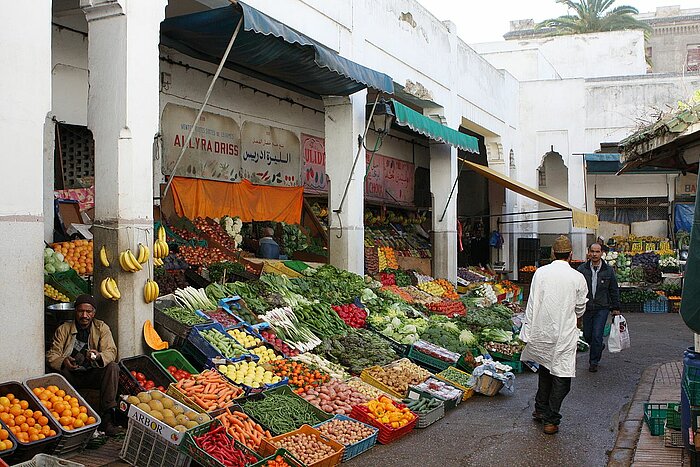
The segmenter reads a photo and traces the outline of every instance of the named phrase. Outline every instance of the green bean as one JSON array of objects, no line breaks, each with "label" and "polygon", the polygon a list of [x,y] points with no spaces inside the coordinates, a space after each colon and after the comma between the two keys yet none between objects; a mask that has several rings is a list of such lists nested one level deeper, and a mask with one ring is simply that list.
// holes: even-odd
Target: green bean
[{"label": "green bean", "polygon": [[314,425],[321,422],[310,407],[308,403],[296,396],[281,394],[268,394],[264,399],[256,401],[249,401],[243,404],[244,411],[254,418],[262,425],[270,430],[273,434],[277,435],[292,431],[304,424]]}]

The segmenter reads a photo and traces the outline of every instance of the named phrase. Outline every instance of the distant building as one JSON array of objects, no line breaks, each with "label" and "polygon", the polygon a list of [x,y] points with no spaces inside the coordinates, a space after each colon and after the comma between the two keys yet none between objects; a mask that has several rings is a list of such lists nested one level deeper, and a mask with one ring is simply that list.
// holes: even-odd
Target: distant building
[{"label": "distant building", "polygon": [[[657,8],[655,12],[640,13],[637,18],[652,26],[653,32],[645,42],[646,55],[649,66],[648,72],[661,73],[671,73],[696,72],[700,71],[700,8],[682,9],[678,6],[664,6]],[[535,30],[535,22],[531,19],[510,21],[510,31],[503,36],[507,40],[525,40],[545,36],[551,31],[547,29]]]}]

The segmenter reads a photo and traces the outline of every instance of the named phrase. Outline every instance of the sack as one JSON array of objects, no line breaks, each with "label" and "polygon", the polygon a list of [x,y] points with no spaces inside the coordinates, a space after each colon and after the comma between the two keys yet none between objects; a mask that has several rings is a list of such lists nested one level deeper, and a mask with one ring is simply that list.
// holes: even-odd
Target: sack
[{"label": "sack", "polygon": [[630,340],[628,327],[625,319],[622,315],[614,316],[608,340],[608,348],[610,353],[616,353],[621,351],[630,347]]}]

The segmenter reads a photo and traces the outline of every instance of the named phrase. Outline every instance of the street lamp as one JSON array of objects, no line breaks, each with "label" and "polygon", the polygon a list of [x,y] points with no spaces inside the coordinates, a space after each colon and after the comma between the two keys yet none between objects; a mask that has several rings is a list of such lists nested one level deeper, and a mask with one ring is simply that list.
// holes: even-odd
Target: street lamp
[{"label": "street lamp", "polygon": [[372,119],[374,130],[382,136],[388,134],[390,130],[395,116],[390,103],[381,98],[377,104],[371,117]]}]

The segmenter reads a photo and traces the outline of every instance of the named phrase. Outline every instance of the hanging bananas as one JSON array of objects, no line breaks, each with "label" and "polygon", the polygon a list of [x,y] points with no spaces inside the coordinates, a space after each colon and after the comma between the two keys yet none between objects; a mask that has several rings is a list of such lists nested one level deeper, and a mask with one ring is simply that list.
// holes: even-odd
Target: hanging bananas
[{"label": "hanging bananas", "polygon": [[121,299],[121,294],[118,288],[116,281],[110,277],[105,277],[100,284],[100,289],[101,293],[104,298],[113,300],[115,301]]},{"label": "hanging bananas", "polygon": [[146,303],[150,303],[154,301],[158,298],[159,294],[159,287],[157,283],[149,278],[146,283],[144,287],[144,299]]},{"label": "hanging bananas", "polygon": [[154,266],[159,267],[159,266],[163,266],[164,264],[163,260],[159,258],[154,256],[153,262]]},{"label": "hanging bananas", "polygon": [[169,247],[166,241],[157,238],[154,244],[154,257],[162,259],[168,256],[169,252]]},{"label": "hanging bananas", "polygon": [[145,264],[148,260],[150,257],[150,252],[149,248],[145,245],[139,242],[138,247],[138,253],[137,262],[140,264]]},{"label": "hanging bananas", "polygon": [[106,247],[103,245],[100,250],[99,255],[101,264],[105,267],[109,267],[110,265],[107,254]]},{"label": "hanging bananas", "polygon": [[134,273],[142,270],[143,268],[136,257],[133,254],[130,249],[128,249],[120,253],[119,259],[120,265],[124,271]]}]

